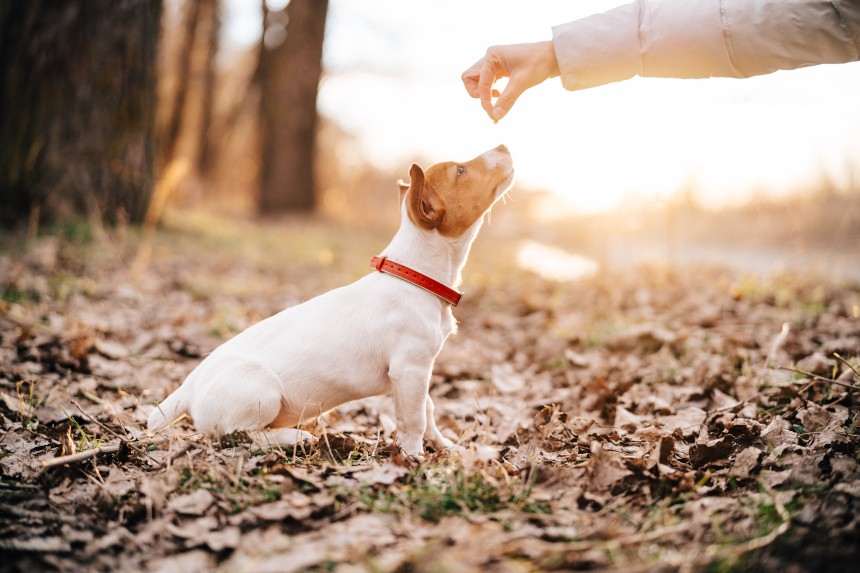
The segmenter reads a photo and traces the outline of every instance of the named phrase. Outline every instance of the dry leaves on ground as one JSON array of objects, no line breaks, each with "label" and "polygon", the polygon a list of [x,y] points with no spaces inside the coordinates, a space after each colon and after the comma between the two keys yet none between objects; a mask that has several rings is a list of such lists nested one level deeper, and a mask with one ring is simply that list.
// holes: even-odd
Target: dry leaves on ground
[{"label": "dry leaves on ground", "polygon": [[[567,569],[693,570],[733,565],[741,569],[834,570],[853,565],[860,529],[856,386],[860,383],[860,287],[786,277],[763,280],[700,269],[634,271],[559,284],[525,274],[472,289],[457,312],[461,332],[443,349],[433,375],[432,391],[442,432],[468,449],[462,454],[435,452],[419,465],[408,462],[394,445],[391,403],[383,397],[350,404],[323,417],[312,429],[320,439],[310,448],[285,451],[236,435],[217,443],[198,435],[185,421],[158,438],[144,434],[145,419],[153,403],[179,384],[204,352],[256,320],[357,273],[345,258],[330,273],[302,282],[306,268],[193,253],[210,245],[185,233],[166,234],[146,275],[133,278],[116,257],[81,254],[87,249],[44,238],[16,255],[0,257],[0,451],[0,570],[293,571],[517,571]],[[69,464],[51,461],[76,454]]]}]

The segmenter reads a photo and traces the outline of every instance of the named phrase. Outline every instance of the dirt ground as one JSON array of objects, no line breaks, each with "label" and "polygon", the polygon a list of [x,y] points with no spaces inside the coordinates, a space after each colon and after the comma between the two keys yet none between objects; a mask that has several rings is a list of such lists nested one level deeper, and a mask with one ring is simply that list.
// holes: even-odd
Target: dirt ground
[{"label": "dirt ground", "polygon": [[283,451],[236,434],[217,443],[197,433],[187,419],[156,437],[144,432],[147,414],[213,347],[265,316],[370,272],[368,260],[388,242],[384,233],[345,229],[324,220],[255,224],[200,217],[174,218],[156,237],[147,266],[133,265],[141,240],[130,230],[99,232],[73,224],[36,239],[4,235],[0,261],[0,571],[377,571],[381,572],[605,570],[628,571],[847,571],[856,566],[860,538],[857,404],[852,390],[860,386],[860,285],[822,274],[761,276],[702,266],[638,267],[558,283],[523,271],[512,262],[518,238],[500,224],[480,236],[465,274],[459,333],[448,341],[434,368],[432,391],[442,432],[466,448],[468,453],[431,452],[420,465],[404,458],[395,444],[392,406],[386,396],[349,404],[320,418],[309,430],[319,438],[311,447]]}]

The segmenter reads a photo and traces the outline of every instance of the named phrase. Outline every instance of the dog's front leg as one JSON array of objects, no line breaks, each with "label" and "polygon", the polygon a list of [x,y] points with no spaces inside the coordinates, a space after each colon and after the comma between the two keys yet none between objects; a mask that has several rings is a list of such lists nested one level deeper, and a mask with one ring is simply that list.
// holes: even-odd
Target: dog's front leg
[{"label": "dog's front leg", "polygon": [[414,366],[408,366],[401,369],[391,369],[389,375],[391,382],[397,425],[398,440],[401,447],[407,455],[416,457],[423,455],[423,438],[427,425],[427,414],[426,403],[428,396],[430,373],[429,368],[422,368]]}]

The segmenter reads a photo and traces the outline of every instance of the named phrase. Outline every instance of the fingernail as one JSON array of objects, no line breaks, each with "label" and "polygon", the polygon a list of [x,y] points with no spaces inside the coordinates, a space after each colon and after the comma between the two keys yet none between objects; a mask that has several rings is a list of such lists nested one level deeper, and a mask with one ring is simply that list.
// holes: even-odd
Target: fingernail
[{"label": "fingernail", "polygon": [[502,107],[498,106],[493,108],[493,116],[496,121],[497,121],[503,118],[505,114],[505,111]]}]

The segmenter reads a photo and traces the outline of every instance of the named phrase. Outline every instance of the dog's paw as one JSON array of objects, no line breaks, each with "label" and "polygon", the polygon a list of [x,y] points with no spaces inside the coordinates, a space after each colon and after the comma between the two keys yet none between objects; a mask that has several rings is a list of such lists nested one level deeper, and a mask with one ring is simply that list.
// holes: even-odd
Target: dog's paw
[{"label": "dog's paw", "polygon": [[268,429],[258,432],[259,441],[274,447],[278,446],[283,447],[294,447],[300,445],[310,445],[315,439],[313,435],[307,432],[293,428],[276,428],[272,429]]},{"label": "dog's paw", "polygon": [[424,455],[423,443],[420,438],[418,439],[403,439],[400,445],[401,449],[406,457],[411,460],[418,461],[423,461]]},{"label": "dog's paw", "polygon": [[442,436],[432,442],[434,447],[440,450],[445,450],[453,453],[457,453],[461,454],[467,451],[468,449],[455,443],[451,440]]}]

